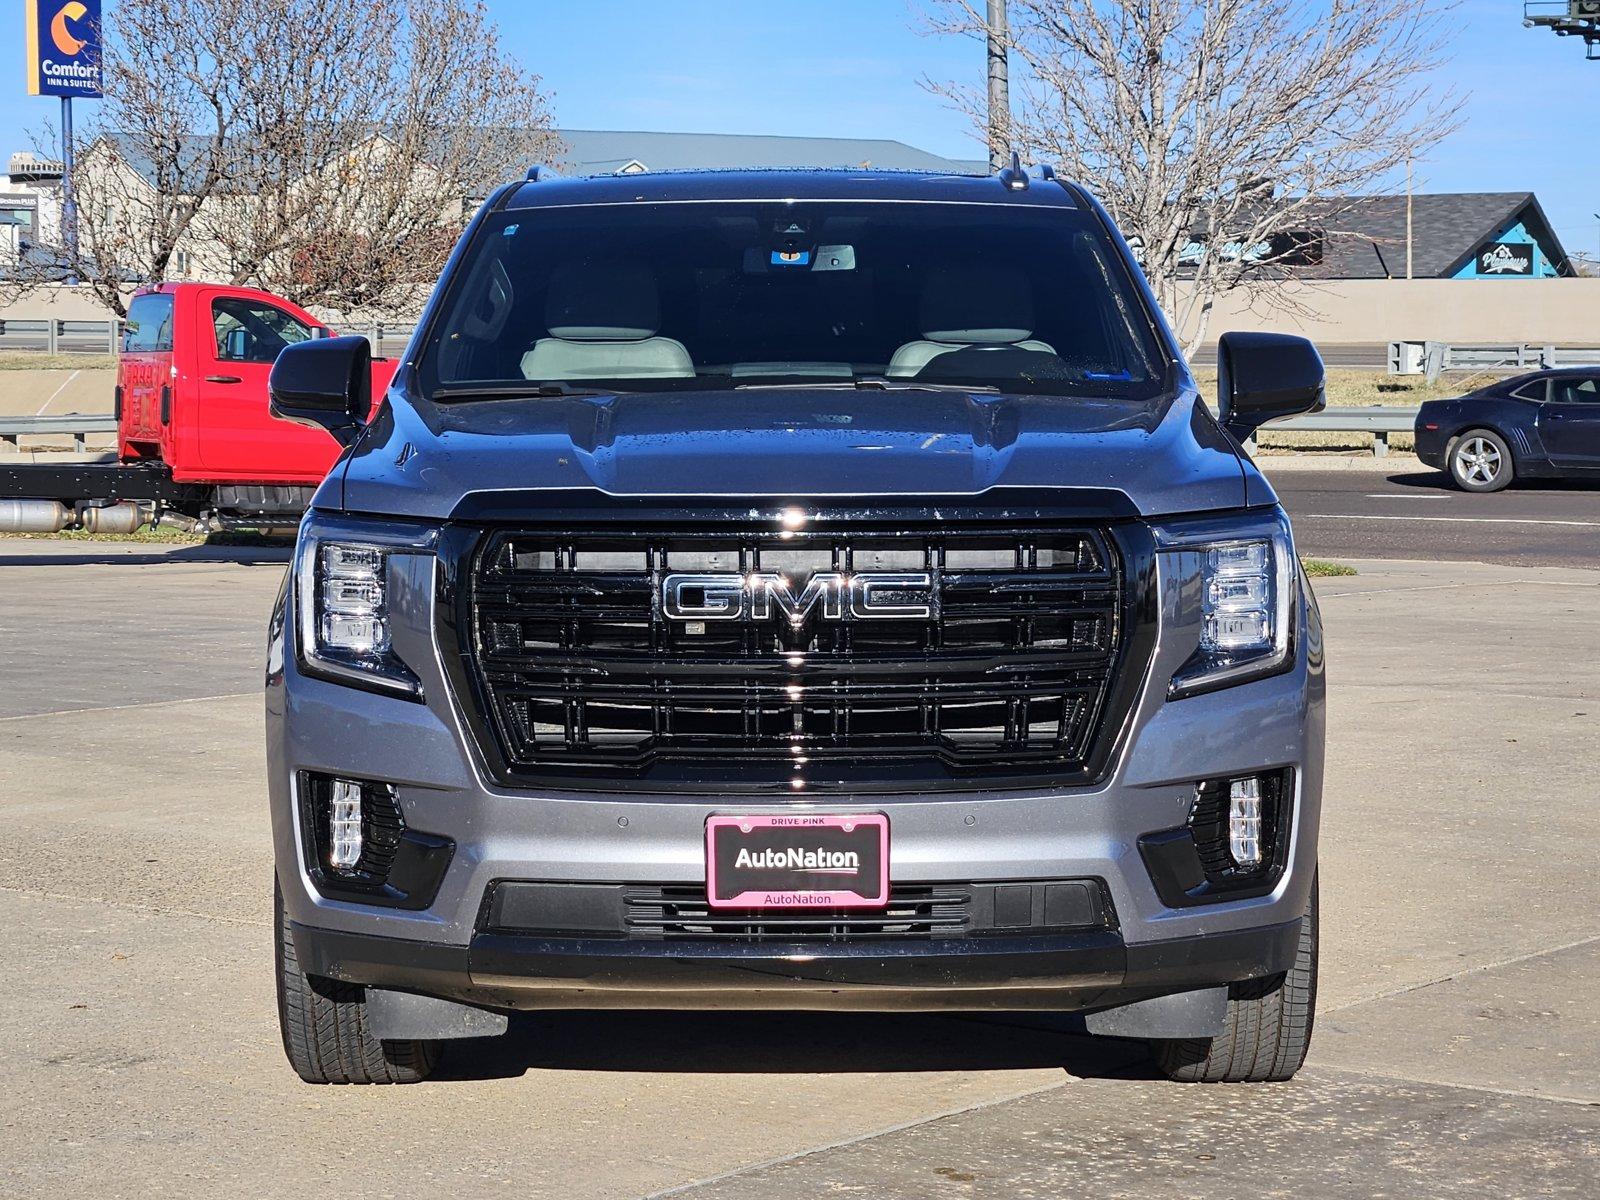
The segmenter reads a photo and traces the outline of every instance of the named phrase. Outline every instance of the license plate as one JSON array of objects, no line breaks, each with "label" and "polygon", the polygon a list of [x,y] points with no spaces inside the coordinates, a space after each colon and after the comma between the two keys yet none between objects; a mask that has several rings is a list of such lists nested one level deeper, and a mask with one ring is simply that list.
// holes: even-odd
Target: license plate
[{"label": "license plate", "polygon": [[706,873],[708,902],[712,908],[862,908],[887,906],[889,881],[888,820],[883,814],[847,815],[798,814],[773,816],[711,816],[706,823]]}]

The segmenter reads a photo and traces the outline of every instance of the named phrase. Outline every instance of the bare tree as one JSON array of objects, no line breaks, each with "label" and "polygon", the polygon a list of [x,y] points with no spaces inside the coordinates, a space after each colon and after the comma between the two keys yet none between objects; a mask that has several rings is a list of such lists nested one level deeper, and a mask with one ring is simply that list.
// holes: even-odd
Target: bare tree
[{"label": "bare tree", "polygon": [[[233,114],[247,152],[239,156],[238,189],[248,202],[214,206],[199,222],[206,238],[225,251],[233,281],[255,283],[307,304],[378,314],[415,309],[479,198],[505,179],[521,175],[532,162],[560,154],[539,82],[504,52],[482,0],[370,0],[362,19],[398,31],[395,37],[353,47],[347,62],[336,55],[283,53],[281,31],[257,24],[249,60],[260,63]],[[277,0],[298,11],[296,44],[318,48],[338,43],[348,15],[323,0]]]},{"label": "bare tree", "polygon": [[106,13],[105,98],[89,130],[74,179],[79,201],[80,251],[73,262],[42,255],[20,273],[24,288],[68,267],[119,314],[128,285],[167,277],[180,251],[205,278],[271,288],[303,303],[378,314],[414,308],[482,194],[559,149],[539,80],[504,51],[483,0],[365,0],[360,22],[376,36],[353,38],[348,0],[123,0]]},{"label": "bare tree", "polygon": [[[1191,354],[1200,346],[1218,295],[1242,287],[1265,292],[1320,238],[1334,235],[1351,198],[1373,187],[1453,128],[1449,96],[1432,92],[1428,76],[1443,60],[1450,0],[1416,0],[1407,4],[1344,0],[1013,0],[1006,43],[1025,68],[1012,125],[1019,150],[1065,167],[1099,194],[1143,260],[1149,280]],[[970,0],[940,0],[934,31],[986,37],[985,17]],[[973,88],[926,80],[926,86],[963,107],[981,127],[988,122]]]},{"label": "bare tree", "polygon": [[[72,274],[84,283],[102,303],[120,315],[125,311],[124,294],[129,283],[164,278],[179,243],[187,236],[198,211],[230,178],[233,140],[225,74],[219,63],[227,49],[178,32],[214,28],[214,0],[130,0],[113,8],[109,44],[102,58],[105,93],[94,119],[80,125],[86,150],[80,149],[74,180],[79,248],[74,256],[64,246],[38,247],[20,263],[7,291],[24,292]],[[59,157],[57,132],[48,126],[36,140],[48,158]],[[199,127],[215,135],[203,143],[186,135]]]}]

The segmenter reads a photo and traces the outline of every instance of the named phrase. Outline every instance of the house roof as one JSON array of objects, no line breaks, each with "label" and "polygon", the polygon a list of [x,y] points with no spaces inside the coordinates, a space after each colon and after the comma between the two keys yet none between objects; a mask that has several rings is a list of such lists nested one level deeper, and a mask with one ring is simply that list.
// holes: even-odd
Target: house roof
[{"label": "house roof", "polygon": [[[206,158],[213,140],[212,135],[188,134],[179,138],[175,163],[181,175],[180,187],[188,193],[197,190],[206,170]],[[126,164],[146,181],[154,185],[156,181],[157,167],[149,146],[142,140],[131,134],[115,131],[110,131],[101,134],[95,141],[108,143]]]},{"label": "house roof", "polygon": [[892,139],[874,139],[734,134],[561,129],[556,132],[567,145],[564,168],[577,174],[609,174],[635,161],[650,171],[753,168],[872,168],[988,174],[987,161],[945,158]]},{"label": "house roof", "polygon": [[[650,172],[701,169],[772,168],[876,168],[988,175],[987,161],[945,158],[892,139],[872,139],[732,134],[562,129],[555,132],[565,145],[560,168],[571,174],[613,174],[634,163]],[[134,171],[153,184],[156,167],[146,144],[129,134],[113,132],[102,135]],[[199,179],[211,138],[206,135],[185,135],[180,145],[179,163],[186,178]],[[485,192],[498,181],[486,181]]]},{"label": "house roof", "polygon": [[[1567,256],[1532,191],[1480,193],[1420,193],[1411,197],[1413,273],[1416,277],[1447,277],[1456,273],[1481,245],[1512,224],[1523,221],[1564,275],[1571,272]],[[1296,269],[1298,274],[1335,278],[1401,277],[1406,272],[1407,198],[1403,194],[1369,196],[1327,201],[1325,211],[1326,240],[1321,267]],[[1317,221],[1315,204],[1307,210],[1307,224]]]}]

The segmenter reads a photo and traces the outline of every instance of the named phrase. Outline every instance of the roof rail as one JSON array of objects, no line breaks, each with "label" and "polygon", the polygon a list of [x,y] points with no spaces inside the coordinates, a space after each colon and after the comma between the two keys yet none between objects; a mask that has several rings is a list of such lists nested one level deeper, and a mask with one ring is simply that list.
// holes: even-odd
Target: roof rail
[{"label": "roof rail", "polygon": [[527,172],[526,179],[530,182],[538,182],[557,178],[561,178],[561,174],[548,164],[541,163],[533,166]]},{"label": "roof rail", "polygon": [[1019,153],[1013,149],[1010,156],[1010,163],[997,174],[1001,183],[1010,190],[1026,190],[1029,186],[1029,178],[1022,166]]},{"label": "roof rail", "polygon": [[1038,164],[1036,168],[1040,179],[1045,182],[1057,182],[1057,173],[1052,165],[1048,164]]}]

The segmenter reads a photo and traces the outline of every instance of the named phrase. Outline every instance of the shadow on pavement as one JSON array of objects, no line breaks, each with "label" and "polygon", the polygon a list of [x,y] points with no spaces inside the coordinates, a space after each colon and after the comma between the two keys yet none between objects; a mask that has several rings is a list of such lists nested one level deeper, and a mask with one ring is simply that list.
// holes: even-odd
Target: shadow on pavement
[{"label": "shadow on pavement", "polygon": [[0,543],[0,568],[34,566],[147,565],[209,563],[232,563],[242,565],[286,565],[292,557],[292,545],[252,547],[194,545],[174,548],[122,551],[92,548],[31,552],[12,552],[11,547],[19,543]]},{"label": "shadow on pavement", "polygon": [[983,1070],[1061,1069],[1077,1077],[1158,1078],[1143,1043],[1084,1037],[1056,1027],[1057,1017],[1033,1013],[940,1015],[920,1014],[840,1014],[789,1012],[617,1012],[515,1013],[505,1037],[446,1043],[435,1078],[450,1080],[514,1078],[534,1070],[566,1070],[706,1074],[908,1073]]},{"label": "shadow on pavement", "polygon": [[1422,470],[1383,476],[1385,482],[1401,487],[1438,491],[1458,491],[1449,476],[1442,472],[1431,470]]},{"label": "shadow on pavement", "polygon": [[[1570,493],[1593,492],[1598,490],[1594,480],[1581,478],[1515,478],[1506,490],[1510,492],[1537,493]],[[1422,470],[1384,476],[1385,481],[1400,487],[1457,493],[1463,495],[1471,495],[1457,488],[1449,476],[1442,471]]]}]

